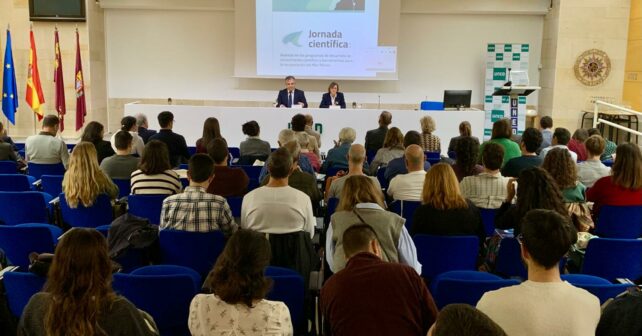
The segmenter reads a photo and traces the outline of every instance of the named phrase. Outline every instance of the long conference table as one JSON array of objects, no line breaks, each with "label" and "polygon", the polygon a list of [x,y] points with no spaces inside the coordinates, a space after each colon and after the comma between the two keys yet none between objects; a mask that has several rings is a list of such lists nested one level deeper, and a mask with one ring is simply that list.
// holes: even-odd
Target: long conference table
[{"label": "long conference table", "polygon": [[[278,134],[282,129],[287,128],[292,116],[298,113],[309,114],[313,116],[315,127],[321,134],[321,151],[326,152],[334,146],[333,141],[338,139],[339,130],[344,127],[353,127],[356,131],[357,137],[355,143],[364,143],[367,131],[378,127],[378,117],[382,110],[378,109],[320,109],[316,108],[298,109],[243,107],[192,106],[185,105],[159,105],[132,103],[125,105],[124,116],[134,116],[141,113],[147,116],[150,129],[159,129],[157,117],[161,111],[171,111],[175,118],[173,131],[184,136],[188,146],[195,146],[196,141],[202,136],[203,122],[209,117],[215,117],[219,120],[222,135],[231,147],[236,147],[247,138],[242,132],[241,125],[247,121],[254,120],[258,122],[261,129],[260,138],[269,142],[272,147],[277,147]],[[421,131],[419,119],[427,114],[435,120],[437,130],[433,133],[441,138],[442,155],[446,155],[447,147],[451,138],[459,135],[458,128],[460,122],[467,121],[471,124],[473,135],[482,140],[485,115],[484,111],[476,110],[447,111],[403,110],[387,110],[393,114],[391,126],[398,127],[404,133],[410,130]]]}]

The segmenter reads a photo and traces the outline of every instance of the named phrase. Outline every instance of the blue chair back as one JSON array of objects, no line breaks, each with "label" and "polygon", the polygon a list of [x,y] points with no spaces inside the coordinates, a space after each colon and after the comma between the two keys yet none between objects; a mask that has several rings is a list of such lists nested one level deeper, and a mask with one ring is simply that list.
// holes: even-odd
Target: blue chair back
[{"label": "blue chair back", "polygon": [[376,155],[377,150],[367,150],[366,155],[367,163],[370,164],[373,160]]},{"label": "blue chair back", "polygon": [[194,155],[195,153],[196,155],[196,147],[190,146],[188,148],[188,152],[190,156],[190,157]]},{"label": "blue chair back", "polygon": [[422,265],[422,277],[430,281],[437,275],[448,271],[459,270],[475,270],[477,258],[479,253],[479,239],[475,236],[445,236],[423,235],[416,235],[413,237],[417,250],[418,260]]},{"label": "blue chair back", "polygon": [[260,174],[263,167],[261,166],[243,165],[239,165],[240,168],[243,169],[248,176],[249,180],[248,189],[248,191],[255,189],[259,186],[261,181],[259,181]]},{"label": "blue chair back", "polygon": [[616,278],[627,278],[633,281],[636,280],[642,276],[642,240],[630,239],[595,238],[590,240],[587,246],[581,273],[601,277],[613,282]]},{"label": "blue chair back", "polygon": [[202,283],[202,278],[200,274],[194,270],[190,268],[182,266],[174,265],[151,265],[147,266],[143,266],[134,270],[129,274],[136,275],[187,275],[191,277],[193,281],[195,291],[198,292],[200,291]]},{"label": "blue chair back", "polygon": [[25,223],[49,223],[50,212],[48,207],[48,203],[52,198],[49,194],[33,191],[25,192],[0,192],[0,223],[7,225],[13,225]]},{"label": "blue chair back", "polygon": [[292,322],[295,330],[295,334],[302,334],[306,327],[306,323],[304,315],[304,303],[305,289],[303,277],[295,271],[278,267],[269,266],[266,270],[265,275],[273,280],[273,285],[267,296],[267,300],[279,301],[284,302],[290,311]]},{"label": "blue chair back", "polygon": [[499,275],[505,277],[519,277],[523,279],[527,279],[527,271],[521,259],[521,251],[519,243],[516,238],[507,238],[509,237],[501,239],[500,247],[497,254],[495,272]]},{"label": "blue chair back", "polygon": [[43,191],[51,195],[58,195],[62,193],[62,183],[65,175],[41,175],[41,181],[42,191]]},{"label": "blue chair back", "polygon": [[238,147],[228,147],[228,151],[230,155],[234,158],[240,158],[240,148]]},{"label": "blue chair back", "polygon": [[614,284],[605,279],[598,277],[589,275],[577,274],[566,274],[561,276],[562,280],[566,281],[576,287],[583,288],[599,298],[601,304],[625,291],[630,287],[635,286],[628,284]]},{"label": "blue chair back", "polygon": [[38,276],[32,273],[26,272],[8,272],[4,274],[3,282],[6,292],[8,304],[11,312],[15,317],[19,318],[28,302],[33,295],[41,291],[46,281],[46,278]]},{"label": "blue chair back", "polygon": [[29,179],[26,175],[18,174],[0,174],[0,191],[32,191],[33,187],[29,180]]},{"label": "blue chair back", "polygon": [[215,231],[203,233],[199,232],[192,232],[173,230],[160,230],[161,263],[166,264],[185,266],[193,269],[203,276],[207,275],[213,266],[224,247],[225,243],[224,235],[219,231]]},{"label": "blue chair back", "polygon": [[15,161],[5,160],[1,161],[0,162],[0,174],[14,174],[18,173],[17,164]]},{"label": "blue chair back", "polygon": [[444,106],[443,102],[433,101],[422,101],[420,105],[420,109],[423,110],[431,110],[433,111],[444,110]]},{"label": "blue chair back", "polygon": [[60,201],[60,208],[64,222],[73,227],[86,227],[93,228],[104,225],[110,224],[113,220],[113,214],[110,196],[103,194],[99,195],[92,206],[86,207],[79,202],[77,208],[70,208],[68,204],[64,193],[61,193],[59,197]]},{"label": "blue chair back", "polygon": [[596,234],[601,237],[607,238],[635,239],[642,236],[642,206],[613,206],[605,205],[600,207],[599,216],[596,225]]},{"label": "blue chair back", "polygon": [[62,163],[52,164],[41,164],[30,162],[28,164],[28,173],[36,179],[40,179],[42,175],[65,175],[65,169]]},{"label": "blue chair back", "polygon": [[419,201],[395,201],[390,204],[390,210],[395,213],[401,216],[405,219],[405,226],[408,231],[412,228],[413,217],[416,210],[422,203]]},{"label": "blue chair back", "polygon": [[54,253],[54,243],[51,232],[46,226],[38,227],[34,227],[8,226],[0,225],[0,248],[5,252],[7,257],[13,265],[20,266],[21,271],[27,271],[30,263],[28,255],[33,252],[40,253]]},{"label": "blue chair back", "polygon": [[129,213],[136,216],[146,218],[153,224],[159,225],[163,201],[163,200],[170,195],[129,195],[127,201],[128,201]]},{"label": "blue chair back", "polygon": [[326,173],[326,177],[336,176],[338,172],[342,170],[346,172],[348,171],[348,169],[344,167],[341,167],[336,166],[332,167],[328,167]]},{"label": "blue chair back", "polygon": [[606,160],[601,162],[603,163],[603,164],[608,167],[612,167],[612,166],[614,162],[614,160]]},{"label": "blue chair back", "polygon": [[[158,327],[161,335],[189,335],[188,325],[189,307],[192,299],[199,292],[195,290],[192,278],[186,274],[164,275],[139,275],[116,273],[113,277],[113,287],[116,292],[129,300],[138,308],[148,313],[152,316]],[[169,290],[172,295],[163,295]]]},{"label": "blue chair back", "polygon": [[442,153],[438,152],[425,151],[424,153],[427,161],[431,164],[429,165],[434,165],[440,162],[441,160],[441,154]]},{"label": "blue chair back", "polygon": [[432,293],[438,308],[441,309],[447,305],[456,303],[467,304],[475,306],[484,293],[509,286],[517,285],[521,282],[512,279],[506,280],[486,272],[468,271],[453,271],[439,274],[433,281],[433,289]]},{"label": "blue chair back", "polygon": [[228,204],[232,212],[233,217],[238,218],[242,217],[241,216],[241,212],[243,197],[239,196],[232,196],[226,198]]},{"label": "blue chair back", "polygon": [[118,185],[119,191],[119,196],[117,197],[121,198],[129,196],[131,192],[131,180],[129,179],[112,179],[112,180],[117,187]]},{"label": "blue chair back", "polygon": [[376,177],[380,184],[382,189],[386,190],[388,188],[389,184],[389,182],[387,178],[386,180],[385,173],[386,167],[380,167],[377,171]]},{"label": "blue chair back", "polygon": [[497,211],[497,209],[493,209],[479,208],[483,223],[485,231],[487,237],[489,237],[493,235],[495,231],[495,226],[494,224]]}]

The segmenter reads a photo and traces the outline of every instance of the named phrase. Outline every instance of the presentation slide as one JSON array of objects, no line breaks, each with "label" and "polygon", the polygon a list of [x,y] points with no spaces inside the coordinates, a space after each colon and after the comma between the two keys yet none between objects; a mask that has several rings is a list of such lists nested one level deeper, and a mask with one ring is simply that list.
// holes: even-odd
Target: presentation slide
[{"label": "presentation slide", "polygon": [[393,74],[396,78],[397,46],[380,45],[379,29],[380,19],[380,0],[257,0],[255,4],[256,8],[256,75],[270,77],[290,75],[303,77],[334,78],[374,78],[381,74]]}]

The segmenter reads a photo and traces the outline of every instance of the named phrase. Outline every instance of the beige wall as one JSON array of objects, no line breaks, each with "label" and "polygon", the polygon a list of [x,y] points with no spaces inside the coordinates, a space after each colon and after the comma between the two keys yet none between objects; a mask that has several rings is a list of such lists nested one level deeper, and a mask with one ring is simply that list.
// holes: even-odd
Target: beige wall
[{"label": "beige wall", "polygon": [[626,60],[625,76],[623,100],[631,105],[634,110],[642,111],[642,0],[631,0],[631,7],[630,14],[628,42]]}]

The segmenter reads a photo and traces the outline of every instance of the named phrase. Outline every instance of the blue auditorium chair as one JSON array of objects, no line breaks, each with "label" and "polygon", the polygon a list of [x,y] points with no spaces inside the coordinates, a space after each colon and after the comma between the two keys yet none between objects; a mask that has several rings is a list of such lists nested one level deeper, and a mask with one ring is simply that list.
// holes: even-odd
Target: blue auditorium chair
[{"label": "blue auditorium chair", "polygon": [[50,209],[48,203],[52,200],[52,196],[46,193],[34,191],[28,191],[26,192],[0,192],[0,224],[13,225],[25,223],[50,223]]},{"label": "blue auditorium chair", "polygon": [[587,246],[582,268],[581,273],[600,277],[614,282],[617,278],[627,278],[633,281],[639,279],[642,275],[642,240],[630,239],[595,238],[590,240]]},{"label": "blue auditorium chair", "polygon": [[40,179],[42,175],[65,175],[65,169],[62,163],[52,164],[41,164],[30,162],[28,164],[28,173],[36,179]]},{"label": "blue auditorium chair", "polygon": [[65,175],[42,175],[40,179],[41,181],[41,185],[42,191],[47,193],[51,195],[58,195],[62,193],[62,183]]},{"label": "blue auditorium chair", "polygon": [[33,177],[25,175],[19,174],[13,173],[15,174],[0,174],[0,191],[18,191],[16,192],[25,191],[34,191],[35,189],[32,183],[36,180]]},{"label": "blue auditorium chair", "polygon": [[118,198],[128,197],[130,195],[131,191],[131,180],[129,179],[112,179],[112,180],[116,185],[119,189],[119,193]]},{"label": "blue auditorium chair", "polygon": [[485,232],[487,237],[489,237],[493,235],[495,231],[495,228],[494,223],[497,211],[497,209],[493,209],[479,208],[482,219],[484,226]]},{"label": "blue auditorium chair", "polygon": [[46,281],[46,278],[38,276],[32,273],[26,272],[8,272],[4,274],[3,280],[3,284],[6,291],[6,295],[9,309],[15,317],[19,318],[28,302],[33,295],[41,291]]},{"label": "blue auditorium chair", "polygon": [[148,265],[132,270],[129,274],[136,275],[188,275],[192,278],[194,286],[195,291],[200,292],[203,281],[201,275],[193,269],[184,266],[172,265]]},{"label": "blue auditorium chair", "polygon": [[161,252],[161,263],[165,264],[185,266],[195,270],[204,277],[209,273],[225,245],[225,239],[223,233],[219,231],[205,232],[207,233],[172,230],[161,230],[159,235]]},{"label": "blue auditorium chair", "polygon": [[451,271],[440,274],[433,280],[431,292],[438,308],[441,309],[448,304],[459,303],[467,304],[475,306],[484,293],[509,286],[518,285],[519,281],[512,279],[507,280],[495,275],[486,272],[470,271]]},{"label": "blue auditorium chair", "polygon": [[153,224],[159,225],[161,220],[161,212],[164,199],[170,195],[161,194],[150,195],[144,194],[146,195],[130,195],[127,200],[129,209],[128,212],[133,215],[144,218],[146,218]]},{"label": "blue auditorium chair", "polygon": [[422,203],[419,201],[401,201],[397,200],[390,204],[390,211],[391,211],[399,215],[405,219],[405,227],[409,232],[412,226],[413,217],[416,210]]},{"label": "blue auditorium chair", "polygon": [[0,174],[14,174],[18,173],[17,164],[15,161],[5,160],[1,161],[0,162]]},{"label": "blue auditorium chair", "polygon": [[113,213],[110,196],[103,194],[99,195],[93,205],[89,207],[85,207],[79,201],[77,208],[70,208],[68,204],[64,193],[61,193],[59,197],[62,216],[64,222],[73,227],[84,227],[95,228],[104,225],[109,225],[113,220]]},{"label": "blue auditorium chair", "polygon": [[527,271],[521,259],[521,249],[518,240],[512,237],[502,238],[496,258],[495,273],[503,277],[509,278],[512,277],[518,277],[522,279],[527,279]]},{"label": "blue auditorium chair", "polygon": [[29,254],[33,252],[39,253],[53,253],[58,239],[62,233],[61,229],[52,225],[44,224],[28,223],[30,224],[21,224],[13,226],[5,225],[0,225],[0,248],[5,252],[7,257],[13,265],[20,266],[20,271],[27,271],[30,263],[29,258]]},{"label": "blue auditorium chair", "polygon": [[265,271],[265,276],[273,279],[273,285],[266,298],[269,300],[284,302],[290,311],[291,319],[295,330],[295,334],[301,334],[305,331],[307,327],[304,314],[304,303],[305,289],[304,278],[294,270],[280,267],[268,266]]},{"label": "blue auditorium chair", "polygon": [[475,270],[477,258],[479,254],[479,238],[475,236],[447,236],[425,235],[420,234],[413,237],[417,252],[418,260],[422,265],[422,275],[426,280],[430,281],[439,274],[449,271],[458,270]]},{"label": "blue auditorium chair", "polygon": [[595,276],[580,274],[565,274],[561,276],[562,280],[566,281],[574,286],[585,289],[600,299],[600,304],[602,304],[611,298],[613,298],[625,291],[630,287],[634,287],[634,285],[628,284],[614,284],[605,279]]},{"label": "blue auditorium chair", "polygon": [[230,196],[232,197],[227,197],[226,200],[232,212],[233,217],[238,218],[242,217],[241,216],[241,212],[243,197],[241,196]]},{"label": "blue auditorium chair", "polygon": [[614,206],[604,205],[600,207],[599,216],[596,223],[596,233],[599,237],[608,238],[635,239],[642,237],[642,206]]}]

